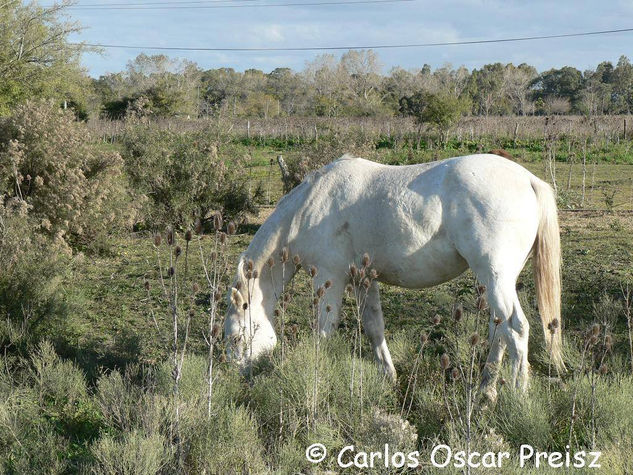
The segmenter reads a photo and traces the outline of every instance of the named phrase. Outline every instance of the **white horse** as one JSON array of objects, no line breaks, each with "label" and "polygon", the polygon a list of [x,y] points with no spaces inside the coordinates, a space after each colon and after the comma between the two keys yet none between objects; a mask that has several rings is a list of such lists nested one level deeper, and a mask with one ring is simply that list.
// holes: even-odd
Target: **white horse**
[{"label": "white horse", "polygon": [[[470,267],[481,284],[485,285],[490,309],[490,350],[482,380],[482,389],[492,400],[496,395],[496,374],[506,348],[509,352],[513,385],[524,390],[528,377],[528,341],[529,325],[516,293],[516,279],[532,252],[539,310],[554,364],[562,370],[560,328],[551,336],[548,329],[560,325],[560,246],[556,202],[550,186],[516,163],[496,155],[478,154],[411,166],[389,166],[346,155],[310,175],[297,187],[281,199],[272,215],[265,221],[240,259],[225,321],[225,333],[231,357],[245,363],[275,346],[274,311],[283,286],[293,278],[295,265],[279,265],[279,254],[285,246],[292,256],[299,255],[304,269],[318,268],[315,285],[320,286],[329,280],[331,285],[321,302],[319,327],[321,335],[328,335],[337,327],[343,295],[350,278],[350,264],[359,261],[366,252],[370,256],[380,282],[414,289],[427,288],[453,279]],[[365,332],[370,338],[376,358],[390,377],[395,378],[395,372],[385,338],[378,283],[373,281],[367,292],[362,320]],[[247,267],[250,260],[257,278],[247,279]],[[266,263],[271,257],[277,262],[271,269]]]}]

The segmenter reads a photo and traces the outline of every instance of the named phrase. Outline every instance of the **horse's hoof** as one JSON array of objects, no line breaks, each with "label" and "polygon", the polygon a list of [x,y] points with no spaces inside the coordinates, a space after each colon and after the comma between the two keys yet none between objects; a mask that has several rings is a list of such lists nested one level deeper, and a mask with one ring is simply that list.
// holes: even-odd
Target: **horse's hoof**
[{"label": "horse's hoof", "polygon": [[496,403],[498,395],[496,388],[492,385],[485,387],[481,388],[481,399],[480,406],[484,409],[490,406],[494,406]]}]

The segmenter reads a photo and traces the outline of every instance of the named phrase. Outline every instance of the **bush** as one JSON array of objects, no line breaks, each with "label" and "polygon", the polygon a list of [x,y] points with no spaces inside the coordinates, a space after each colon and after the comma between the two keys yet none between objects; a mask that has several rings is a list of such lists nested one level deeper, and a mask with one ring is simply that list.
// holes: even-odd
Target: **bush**
[{"label": "bush", "polygon": [[15,198],[27,202],[29,215],[37,219],[37,229],[61,241],[76,245],[85,245],[101,233],[106,233],[122,224],[129,213],[123,183],[121,158],[117,153],[99,150],[91,141],[89,130],[85,124],[75,121],[73,111],[64,111],[51,102],[29,102],[17,108],[0,128],[0,192],[6,198]]},{"label": "bush", "polygon": [[92,453],[97,462],[92,468],[92,472],[97,474],[144,475],[153,475],[159,472],[167,462],[169,456],[164,438],[157,434],[146,435],[139,431],[133,431],[118,439],[111,436],[106,436],[98,440],[92,447]]},{"label": "bush", "polygon": [[232,219],[246,212],[256,212],[255,203],[262,191],[249,192],[245,156],[233,156],[230,149],[218,149],[216,142],[205,132],[178,133],[153,129],[142,125],[135,125],[128,128],[124,138],[124,157],[126,170],[132,185],[144,203],[143,220],[148,227],[159,228],[168,225],[186,225],[199,218],[204,222],[212,217],[213,211],[221,211],[225,217]]},{"label": "bush", "polygon": [[[0,202],[0,283],[0,314],[3,320],[8,317],[9,321],[20,324],[24,342],[34,335],[27,331],[45,321],[50,322],[49,317],[63,315],[65,311],[64,299],[61,290],[62,278],[67,271],[69,260],[67,255],[63,252],[64,248],[43,235],[32,230],[37,227],[34,219],[28,215],[26,202],[12,201],[6,206]],[[16,342],[11,340],[8,334],[0,337],[0,346],[4,347]],[[12,329],[6,326],[7,333]]]}]

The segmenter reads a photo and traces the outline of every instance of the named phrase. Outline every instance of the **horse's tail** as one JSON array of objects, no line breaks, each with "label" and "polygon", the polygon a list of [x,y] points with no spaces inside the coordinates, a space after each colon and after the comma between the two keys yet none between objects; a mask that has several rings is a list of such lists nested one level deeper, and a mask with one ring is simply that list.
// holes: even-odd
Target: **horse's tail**
[{"label": "horse's tail", "polygon": [[551,360],[559,372],[566,371],[561,352],[562,348],[561,292],[561,279],[560,274],[561,258],[559,228],[556,201],[552,188],[548,184],[536,178],[531,183],[537,199],[540,215],[538,230],[533,249],[533,264],[538,305],[542,324]]}]

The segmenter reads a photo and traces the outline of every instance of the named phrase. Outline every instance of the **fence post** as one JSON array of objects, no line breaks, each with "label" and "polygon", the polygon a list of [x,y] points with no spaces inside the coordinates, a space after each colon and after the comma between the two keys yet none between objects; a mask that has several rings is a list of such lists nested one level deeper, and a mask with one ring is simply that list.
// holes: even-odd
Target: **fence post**
[{"label": "fence post", "polygon": [[250,120],[248,120],[247,123],[247,139],[250,139]]},{"label": "fence post", "polygon": [[279,165],[281,172],[284,189],[284,194],[290,191],[291,184],[290,181],[290,174],[287,166],[281,154],[277,156],[277,161]]}]

